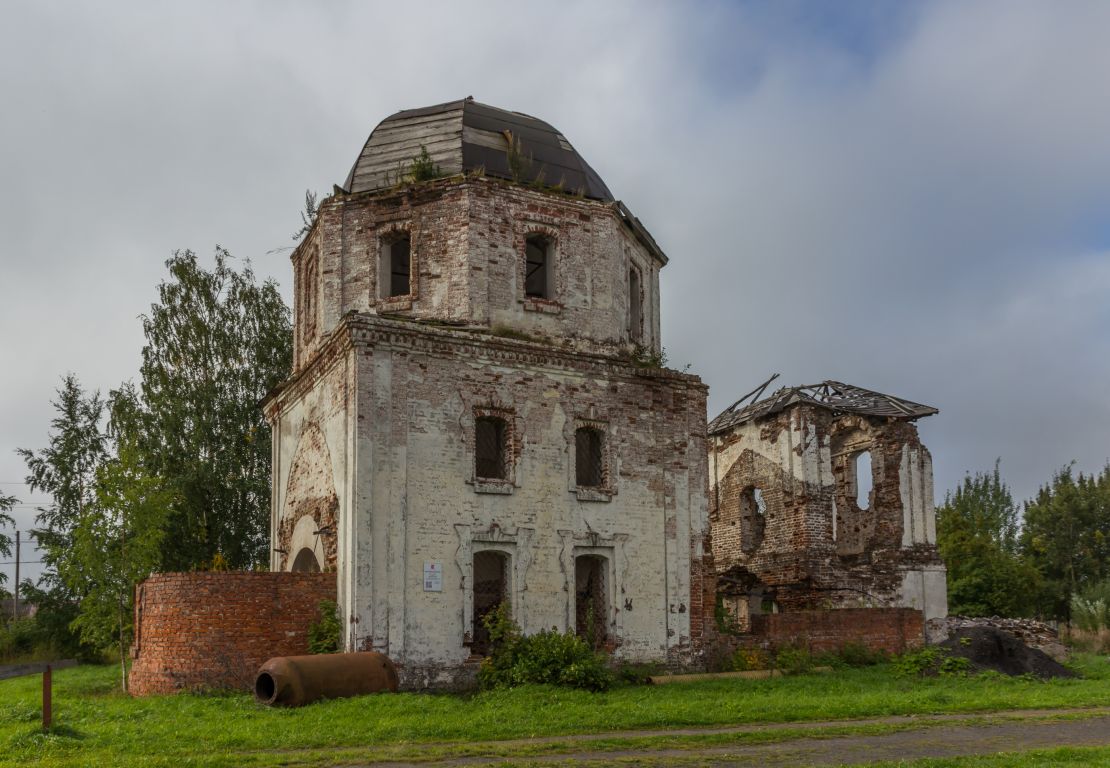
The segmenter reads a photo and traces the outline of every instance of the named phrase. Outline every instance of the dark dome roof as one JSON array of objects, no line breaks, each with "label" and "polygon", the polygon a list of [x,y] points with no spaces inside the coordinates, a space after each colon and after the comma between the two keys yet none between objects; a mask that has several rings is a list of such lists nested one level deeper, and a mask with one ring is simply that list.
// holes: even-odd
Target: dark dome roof
[{"label": "dark dome roof", "polygon": [[370,135],[346,180],[345,188],[350,194],[393,187],[423,146],[443,173],[450,175],[482,169],[488,175],[506,179],[514,178],[509,166],[509,133],[525,158],[523,170],[518,171],[521,182],[539,181],[598,200],[613,201],[613,196],[599,176],[574,149],[564,136],[548,123],[527,115],[478,103],[469,98],[462,100],[424,108],[401,111],[383,120]]}]

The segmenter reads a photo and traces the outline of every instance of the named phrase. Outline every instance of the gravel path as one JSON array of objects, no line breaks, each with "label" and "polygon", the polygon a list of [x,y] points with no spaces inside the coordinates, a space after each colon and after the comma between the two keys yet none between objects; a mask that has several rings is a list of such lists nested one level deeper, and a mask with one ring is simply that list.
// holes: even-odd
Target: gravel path
[{"label": "gravel path", "polygon": [[[601,765],[609,763],[638,764],[724,766],[821,766],[1012,752],[1063,746],[1110,746],[1110,708],[1090,710],[1061,710],[881,718],[864,720],[739,726],[726,728],[640,731],[492,742],[490,747],[545,744],[582,745],[579,749],[533,757],[468,757],[417,763],[374,763],[372,768],[407,768],[421,766],[544,765],[578,763]],[[649,737],[765,733],[795,729],[816,730],[888,724],[912,729],[873,735],[809,736],[772,743],[717,746],[590,751],[590,741]],[[1059,716],[1072,714],[1079,716],[1068,720]],[[967,722],[980,717],[982,722]]]}]

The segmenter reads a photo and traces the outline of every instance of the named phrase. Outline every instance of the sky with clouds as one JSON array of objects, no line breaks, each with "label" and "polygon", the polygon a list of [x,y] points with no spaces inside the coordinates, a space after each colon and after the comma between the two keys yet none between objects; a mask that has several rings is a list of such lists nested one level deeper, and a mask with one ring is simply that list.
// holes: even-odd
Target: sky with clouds
[{"label": "sky with clouds", "polygon": [[[934,457],[938,498],[968,471],[988,469],[997,457],[1017,497],[1026,498],[1062,464],[1097,471],[1110,457],[1110,50],[1110,2],[641,2],[145,2],[6,2],[0,30],[0,369],[0,490],[31,503],[15,448],[45,445],[53,390],[67,371],[103,392],[136,375],[143,340],[138,316],[149,308],[171,252],[188,247],[210,258],[218,243],[291,292],[289,252],[306,188],[325,191],[342,182],[372,127],[397,110],[473,96],[482,102],[535,115],[556,125],[652,232],[671,259],[663,277],[663,338],[672,364],[699,374],[711,386],[710,416],[777,371],[787,385],[834,378],[937,406],[941,413],[919,423]],[[29,528],[34,509],[21,505],[15,514],[21,528]]]}]

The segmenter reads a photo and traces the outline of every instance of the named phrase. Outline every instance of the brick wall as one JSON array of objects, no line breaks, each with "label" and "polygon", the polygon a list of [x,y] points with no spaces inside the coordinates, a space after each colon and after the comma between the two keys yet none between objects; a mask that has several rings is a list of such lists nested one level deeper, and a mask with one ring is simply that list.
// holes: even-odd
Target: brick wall
[{"label": "brick wall", "polygon": [[759,643],[779,647],[788,645],[806,647],[813,653],[837,650],[847,644],[860,644],[870,649],[898,653],[923,645],[923,614],[917,610],[906,608],[864,608],[860,609],[818,610],[756,615],[751,616],[752,637]]},{"label": "brick wall", "polygon": [[131,693],[138,696],[200,688],[251,688],[258,667],[271,657],[307,653],[307,627],[316,619],[318,602],[337,598],[335,573],[237,572],[156,574],[136,587],[135,614],[135,639],[132,648]]}]

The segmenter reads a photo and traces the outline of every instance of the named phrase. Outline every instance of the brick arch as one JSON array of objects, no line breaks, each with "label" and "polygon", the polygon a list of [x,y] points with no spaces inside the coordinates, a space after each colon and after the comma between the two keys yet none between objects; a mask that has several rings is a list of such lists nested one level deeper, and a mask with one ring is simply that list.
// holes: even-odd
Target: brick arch
[{"label": "brick arch", "polygon": [[338,499],[335,487],[331,458],[325,437],[318,424],[312,423],[305,427],[298,442],[286,487],[285,500],[279,526],[279,547],[285,551],[282,558],[281,570],[289,570],[297,553],[292,551],[293,534],[298,521],[307,516],[315,522],[325,570],[334,570],[336,566],[337,548]]}]

